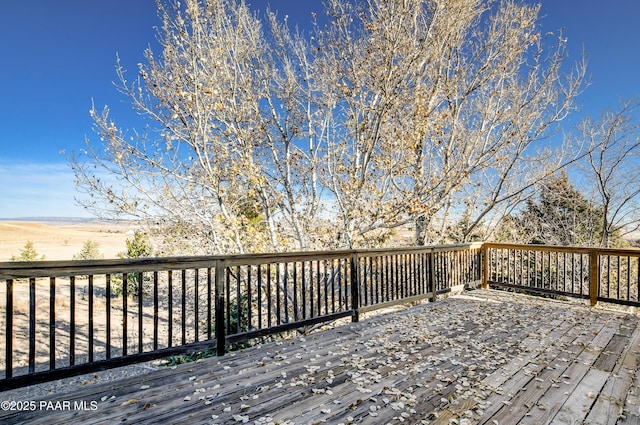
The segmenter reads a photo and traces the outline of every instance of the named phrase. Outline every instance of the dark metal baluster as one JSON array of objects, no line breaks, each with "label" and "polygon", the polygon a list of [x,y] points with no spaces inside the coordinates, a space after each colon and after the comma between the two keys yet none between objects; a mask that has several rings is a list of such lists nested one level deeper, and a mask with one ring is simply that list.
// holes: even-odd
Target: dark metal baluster
[{"label": "dark metal baluster", "polygon": [[393,289],[392,285],[393,275],[393,268],[392,258],[394,258],[389,255],[385,255],[385,272],[386,276],[385,283],[386,297],[386,301],[391,301],[393,298]]},{"label": "dark metal baluster", "polygon": [[123,321],[122,320],[123,326],[122,349],[122,356],[127,356],[127,333],[128,323],[127,325],[128,317],[127,305],[128,291],[128,274],[123,272],[122,281],[123,289],[122,293],[123,301],[123,307],[122,311]]},{"label": "dark metal baluster", "polygon": [[316,268],[317,272],[316,277],[317,302],[318,310],[318,316],[322,316],[322,309],[321,311],[322,306],[321,279],[320,265],[320,261],[316,259]]},{"label": "dark metal baluster", "polygon": [[266,271],[267,275],[267,311],[267,327],[271,327],[272,320],[271,319],[272,313],[271,315],[272,307],[272,302],[271,279],[271,264],[269,263],[268,262]]},{"label": "dark metal baluster", "polygon": [[50,362],[49,368],[53,371],[56,367],[56,320],[55,313],[56,291],[56,277],[50,277],[49,302],[49,350]]},{"label": "dark metal baluster", "polygon": [[[552,283],[552,259],[551,252],[548,252],[548,268],[547,272],[548,288],[551,289],[555,289]],[[558,253],[553,253],[556,254]]]},{"label": "dark metal baluster", "polygon": [[381,291],[380,282],[380,265],[381,257],[376,255],[375,260],[375,277],[376,297],[375,301],[376,303],[380,303],[380,295]]},{"label": "dark metal baluster", "polygon": [[314,264],[313,261],[309,261],[309,294],[310,310],[309,308],[311,318],[315,317],[315,311],[314,302],[315,298],[314,289],[314,276],[313,272],[314,268]]},{"label": "dark metal baluster", "polygon": [[276,321],[277,325],[281,324],[281,286],[281,263],[276,263]]},{"label": "dark metal baluster", "polygon": [[500,282],[503,283],[508,283],[505,277],[505,272],[504,272],[506,265],[505,267],[504,260],[504,251],[506,251],[502,248],[501,247],[500,252],[498,258],[500,261]]},{"label": "dark metal baluster", "polygon": [[563,252],[563,291],[568,292],[570,291],[569,282],[569,276],[570,260],[567,252]]},{"label": "dark metal baluster", "polygon": [[331,309],[330,302],[330,292],[331,288],[330,285],[331,275],[330,268],[329,263],[330,265],[330,260],[323,259],[322,262],[323,271],[322,286],[323,290],[324,310],[324,314],[329,314]]},{"label": "dark metal baluster", "polygon": [[154,270],[153,275],[154,288],[153,293],[153,303],[154,307],[153,312],[153,349],[154,351],[158,350],[159,315],[159,311],[158,284],[158,272]]},{"label": "dark metal baluster", "polygon": [[400,299],[404,299],[406,297],[409,283],[409,280],[407,274],[408,271],[406,265],[406,255],[400,253],[399,257],[400,267]]},{"label": "dark metal baluster", "polygon": [[607,297],[610,297],[611,289],[611,274],[610,276],[611,268],[611,256],[609,255],[607,255]]},{"label": "dark metal baluster", "polygon": [[621,278],[620,265],[620,261],[621,257],[617,255],[616,256],[616,270],[617,290],[616,299],[620,299],[620,294]]},{"label": "dark metal baluster", "polygon": [[258,329],[262,329],[262,317],[263,313],[262,304],[262,265],[258,263],[257,268],[257,300],[258,306],[257,304],[258,320]]},{"label": "dark metal baluster", "polygon": [[522,250],[518,250],[518,254],[520,264],[518,276],[518,283],[520,286],[524,286],[524,282],[523,284],[524,278],[524,251]]},{"label": "dark metal baluster", "polygon": [[289,309],[288,302],[289,296],[288,285],[289,281],[288,277],[288,271],[289,263],[283,263],[284,268],[283,277],[283,284],[284,292],[283,290],[284,304],[284,309],[285,323],[289,323]]},{"label": "dark metal baluster", "polygon": [[105,334],[106,341],[106,345],[105,349],[106,351],[105,356],[107,360],[111,359],[111,275],[107,273],[106,278],[106,291],[105,295],[106,307],[106,336]]},{"label": "dark metal baluster", "polygon": [[70,366],[75,365],[75,276],[71,276],[70,279],[70,325],[69,336],[70,340],[69,344]]},{"label": "dark metal baluster", "polygon": [[343,259],[337,259],[338,267],[338,271],[337,275],[338,279],[338,290],[339,310],[344,311],[347,309],[346,304],[346,294],[343,294],[343,272],[345,269],[343,266]]},{"label": "dark metal baluster", "polygon": [[306,262],[302,260],[301,265],[301,283],[302,311],[302,318],[305,319],[307,318],[306,307],[307,303],[306,294],[306,273],[305,266]]},{"label": "dark metal baluster", "polygon": [[240,265],[236,266],[236,333],[242,333],[242,325],[241,321],[242,317],[242,303],[241,272],[241,268]]},{"label": "dark metal baluster", "polygon": [[[532,286],[534,287],[538,287],[537,278],[537,251],[531,251],[529,252],[530,256],[530,259],[532,262],[529,267],[530,267],[530,270],[533,282],[532,281]],[[533,257],[532,261],[531,259],[531,254]]]},{"label": "dark metal baluster", "polygon": [[395,271],[394,286],[395,298],[393,299],[399,299],[400,297],[399,278],[400,280],[399,271],[399,266],[398,255],[393,255]]},{"label": "dark metal baluster", "polygon": [[364,264],[363,263],[362,285],[363,285],[364,305],[370,305],[369,297],[368,284],[367,286],[368,279],[367,281],[367,276],[370,272],[370,270],[368,266],[368,263],[370,263],[370,257],[364,257],[362,260]]},{"label": "dark metal baluster", "polygon": [[173,278],[172,280],[173,273],[171,269],[168,272],[168,347],[173,347]]},{"label": "dark metal baluster", "polygon": [[[225,311],[225,291],[224,287],[225,283],[225,271],[229,269],[223,264],[225,264],[224,260],[215,260],[215,327],[216,349],[217,356],[222,356],[226,353]],[[230,321],[227,315],[226,322]]]},{"label": "dark metal baluster", "polygon": [[423,285],[423,272],[422,268],[423,264],[423,253],[414,254],[414,271],[415,291],[415,295],[420,295],[424,294]]},{"label": "dark metal baluster", "polygon": [[420,269],[421,293],[422,295],[429,293],[428,284],[428,253],[425,252],[420,255],[421,260]]},{"label": "dark metal baluster", "polygon": [[412,296],[417,295],[417,289],[416,291],[417,286],[416,277],[416,254],[407,254],[408,259],[409,281],[411,282],[409,290],[408,296]]},{"label": "dark metal baluster", "polygon": [[6,282],[6,332],[5,336],[6,344],[6,361],[5,378],[11,378],[13,373],[13,337],[14,333],[13,328],[13,279],[8,279]]},{"label": "dark metal baluster", "polygon": [[181,337],[181,341],[182,345],[186,345],[186,312],[187,308],[186,301],[186,269],[181,270],[181,320],[182,324],[181,329],[182,332]]},{"label": "dark metal baluster", "polygon": [[637,276],[636,277],[637,284],[636,285],[636,301],[640,302],[640,256],[635,258],[637,259],[636,264],[637,262],[636,272]]},{"label": "dark metal baluster", "polygon": [[329,311],[328,292],[328,283],[329,278],[328,271],[327,260],[323,260],[322,265],[323,263],[323,275],[324,275],[323,279],[324,297],[325,309],[325,313],[326,315]]},{"label": "dark metal baluster", "polygon": [[247,331],[253,329],[252,322],[252,286],[251,288],[252,280],[252,266],[247,264],[247,320],[248,322],[247,327]]},{"label": "dark metal baluster", "polygon": [[560,253],[556,252],[555,255],[555,290],[558,290],[559,292],[559,257]]},{"label": "dark metal baluster", "polygon": [[225,286],[226,298],[225,302],[226,312],[226,330],[227,328],[226,334],[229,335],[232,333],[231,324],[231,292],[230,285],[231,287],[230,271],[230,267],[225,267]]},{"label": "dark metal baluster", "polygon": [[336,313],[335,304],[335,287],[336,289],[335,281],[336,277],[335,270],[335,259],[334,259],[329,260],[329,261],[331,265],[330,270],[331,270],[330,274],[331,282],[331,295],[332,313]]},{"label": "dark metal baluster", "polygon": [[199,310],[198,306],[199,302],[199,269],[194,269],[194,336],[193,341],[198,342],[199,340]]},{"label": "dark metal baluster", "polygon": [[626,300],[630,300],[630,289],[631,283],[630,285],[631,273],[631,264],[630,257],[628,256],[626,257],[627,269],[627,275],[626,279],[627,285],[627,296]]},{"label": "dark metal baluster", "polygon": [[451,287],[455,286],[460,284],[459,263],[459,252],[452,251],[450,254],[451,262],[450,269],[452,277]]},{"label": "dark metal baluster", "polygon": [[36,327],[36,279],[32,277],[29,280],[29,344],[28,363],[28,367],[29,373],[35,373],[35,357]]},{"label": "dark metal baluster", "polygon": [[580,254],[580,293],[581,295],[584,294],[584,288],[583,290],[584,282],[584,254]]},{"label": "dark metal baluster", "polygon": [[91,364],[94,360],[94,298],[93,294],[94,290],[94,276],[89,274],[88,279],[88,332],[88,360]]},{"label": "dark metal baluster", "polygon": [[139,271],[138,276],[138,336],[138,352],[142,353],[143,351],[144,333],[143,328],[143,273]]},{"label": "dark metal baluster", "polygon": [[210,340],[212,339],[212,332],[213,324],[212,315],[213,311],[212,306],[212,268],[208,266],[207,271],[207,339]]}]

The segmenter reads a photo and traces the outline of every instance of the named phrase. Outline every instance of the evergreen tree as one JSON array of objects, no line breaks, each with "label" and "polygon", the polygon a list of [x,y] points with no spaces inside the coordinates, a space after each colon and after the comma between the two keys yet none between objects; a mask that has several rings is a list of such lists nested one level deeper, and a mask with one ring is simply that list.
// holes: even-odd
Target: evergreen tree
[{"label": "evergreen tree", "polygon": [[138,258],[149,257],[153,255],[153,250],[149,241],[148,237],[143,233],[137,230],[134,233],[133,238],[127,238],[126,243],[127,251],[118,255],[122,258]]},{"label": "evergreen tree", "polygon": [[[153,254],[153,249],[147,236],[136,229],[133,234],[133,238],[127,238],[126,243],[127,250],[118,254],[119,258],[138,258],[151,257]],[[150,278],[146,272],[141,282],[139,278],[141,276],[136,273],[127,273],[127,291],[129,295],[138,296],[142,288],[142,292],[148,292],[149,288]],[[123,294],[123,288],[122,279],[118,277],[112,278],[111,287],[111,292],[114,297]],[[146,287],[141,288],[141,285]]]},{"label": "evergreen tree", "polygon": [[538,200],[534,199],[528,201],[525,209],[520,215],[509,220],[511,228],[497,233],[517,235],[521,238],[520,242],[553,245],[566,245],[595,246],[599,244],[602,234],[602,208],[595,205],[574,188],[568,179],[567,174],[563,172],[558,175],[548,178],[540,187]]},{"label": "evergreen tree", "polygon": [[99,251],[99,247],[96,241],[88,240],[84,242],[81,251],[73,256],[73,260],[82,260],[101,259],[105,256]]},{"label": "evergreen tree", "polygon": [[9,261],[34,261],[45,260],[45,255],[40,256],[36,250],[35,250],[33,242],[27,241],[24,247],[20,252],[20,256],[12,255]]}]

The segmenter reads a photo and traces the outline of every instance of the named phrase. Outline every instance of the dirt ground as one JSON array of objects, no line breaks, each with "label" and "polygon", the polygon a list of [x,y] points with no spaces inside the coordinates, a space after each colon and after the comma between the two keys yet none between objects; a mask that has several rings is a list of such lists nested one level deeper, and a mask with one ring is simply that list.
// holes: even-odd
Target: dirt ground
[{"label": "dirt ground", "polygon": [[134,225],[123,223],[114,223],[94,222],[47,224],[35,222],[16,222],[0,221],[0,262],[9,261],[12,255],[19,256],[21,251],[27,242],[33,242],[35,250],[41,255],[45,255],[45,260],[71,260],[76,253],[80,252],[85,242],[91,240],[97,243],[99,251],[104,254],[104,258],[117,258],[117,254],[126,250],[126,239],[133,234]]}]

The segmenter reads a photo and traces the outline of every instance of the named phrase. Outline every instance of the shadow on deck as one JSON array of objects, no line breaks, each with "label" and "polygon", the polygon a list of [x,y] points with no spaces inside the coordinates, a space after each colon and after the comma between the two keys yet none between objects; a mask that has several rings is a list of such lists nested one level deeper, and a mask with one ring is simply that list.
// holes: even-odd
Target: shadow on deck
[{"label": "shadow on deck", "polygon": [[639,384],[636,374],[640,348],[639,317],[633,314],[493,290],[477,290],[432,303],[374,317],[305,336],[227,354],[224,358],[212,358],[118,381],[86,386],[79,390],[56,394],[35,402],[34,411],[0,411],[0,422],[15,424],[84,423],[217,423],[284,424],[355,423],[378,424],[394,423],[525,424],[614,424],[639,423]]}]

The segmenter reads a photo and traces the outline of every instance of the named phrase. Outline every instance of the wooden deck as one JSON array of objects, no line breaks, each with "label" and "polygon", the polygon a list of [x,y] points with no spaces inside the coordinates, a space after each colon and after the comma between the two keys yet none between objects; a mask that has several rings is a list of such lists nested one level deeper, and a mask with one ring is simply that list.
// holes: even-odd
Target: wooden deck
[{"label": "wooden deck", "polygon": [[85,424],[140,423],[286,424],[353,423],[378,424],[394,423],[521,424],[640,424],[640,378],[637,373],[640,350],[639,316],[619,311],[492,290],[477,290],[433,303],[421,305],[285,341],[266,344],[216,358],[162,370],[125,380],[85,387],[80,391],[51,395],[32,412],[0,412],[0,423],[22,424],[79,423]]}]

